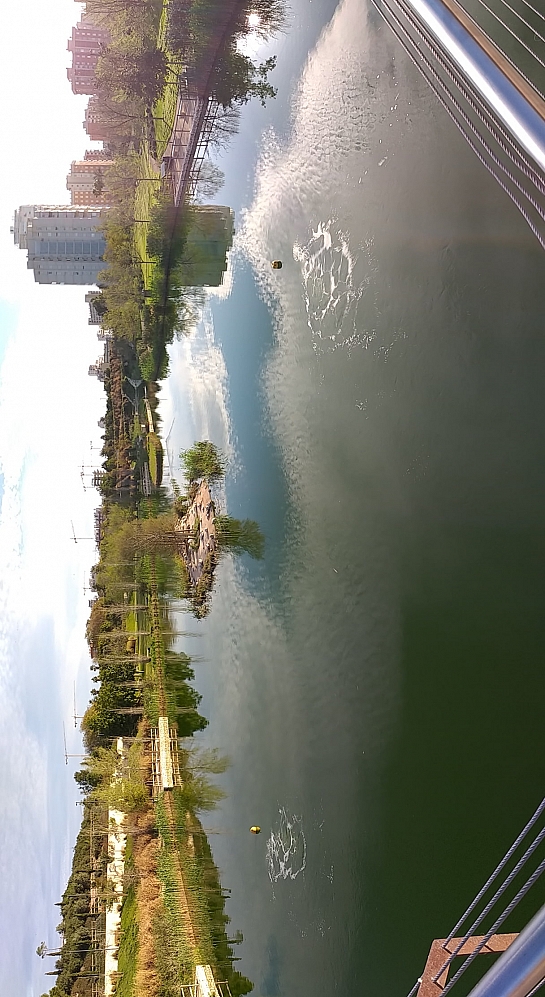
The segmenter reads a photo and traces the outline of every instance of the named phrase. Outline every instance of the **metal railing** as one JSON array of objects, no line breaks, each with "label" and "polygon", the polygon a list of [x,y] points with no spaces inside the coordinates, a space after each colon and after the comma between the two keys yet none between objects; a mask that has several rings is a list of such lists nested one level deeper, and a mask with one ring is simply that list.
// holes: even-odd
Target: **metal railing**
[{"label": "metal railing", "polygon": [[527,80],[533,88],[544,97],[545,73],[545,17],[541,0],[459,0],[472,19]]},{"label": "metal railing", "polygon": [[483,99],[540,167],[545,169],[545,100],[531,85],[526,78],[457,0],[407,0],[407,7],[412,10]]},{"label": "metal railing", "polygon": [[[545,82],[545,17],[527,0],[376,0],[371,1],[389,26],[404,50],[426,80],[442,106],[482,163],[518,208],[541,245],[545,249],[545,97],[541,91]],[[522,18],[518,34],[498,11],[505,10],[513,21]],[[482,11],[497,26],[495,33],[486,19],[476,19]]]},{"label": "metal railing", "polygon": [[[545,977],[545,908],[534,914],[543,902],[543,890],[536,887],[545,871],[545,798],[510,847],[446,938],[436,939],[431,947],[424,971],[407,997],[444,997],[454,989],[455,994],[461,993],[458,983],[480,954],[504,953],[471,993],[471,997],[527,997],[539,989]],[[524,900],[522,925],[515,923],[512,916]],[[515,934],[501,934],[508,925]],[[533,920],[524,928],[525,922],[534,915]],[[518,937],[516,930],[519,926],[523,929]]]},{"label": "metal railing", "polygon": [[545,982],[545,906],[540,910],[484,977],[471,992],[470,997],[527,997],[538,992]]}]

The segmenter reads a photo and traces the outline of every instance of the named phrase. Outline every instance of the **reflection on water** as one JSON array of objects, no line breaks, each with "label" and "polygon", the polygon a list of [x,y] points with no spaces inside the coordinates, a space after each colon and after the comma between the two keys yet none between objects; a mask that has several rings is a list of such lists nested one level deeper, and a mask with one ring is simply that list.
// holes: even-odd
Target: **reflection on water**
[{"label": "reflection on water", "polygon": [[[431,939],[447,929],[481,884],[486,860],[518,832],[539,781],[539,714],[543,706],[542,539],[545,342],[542,335],[543,260],[523,222],[478,162],[363,0],[345,0],[301,69],[287,128],[261,137],[253,200],[237,218],[238,239],[231,296],[213,307],[215,343],[225,358],[229,435],[241,471],[226,484],[232,515],[262,517],[269,543],[261,570],[272,578],[260,589],[253,566],[224,562],[200,650],[210,661],[199,676],[204,708],[221,749],[232,757],[220,822],[234,833],[213,839],[214,854],[233,890],[228,909],[244,933],[243,966],[263,995],[356,994],[386,997],[406,992],[420,970]],[[271,509],[280,476],[266,444],[271,440],[283,473],[287,502]],[[475,760],[492,752],[498,761],[485,780]],[[248,826],[256,820],[273,832],[249,843]],[[518,722],[512,699],[523,701],[535,720]],[[188,377],[189,393],[200,377],[196,364]],[[271,269],[272,259],[283,259],[282,272]],[[275,885],[297,879],[297,889]]]},{"label": "reflection on water", "polygon": [[279,808],[280,819],[276,830],[272,830],[268,840],[266,854],[269,878],[273,884],[281,879],[288,879],[295,880],[300,873],[305,870],[307,848],[305,836],[302,825],[302,818],[292,814],[288,814],[284,808]]}]

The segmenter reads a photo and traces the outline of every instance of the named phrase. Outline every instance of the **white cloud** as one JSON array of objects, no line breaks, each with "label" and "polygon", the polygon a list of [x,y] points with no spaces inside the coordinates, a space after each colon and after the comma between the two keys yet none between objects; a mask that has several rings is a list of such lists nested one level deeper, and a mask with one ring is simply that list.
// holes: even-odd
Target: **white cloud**
[{"label": "white cloud", "polygon": [[230,459],[234,456],[230,417],[228,407],[228,375],[223,354],[215,339],[213,319],[211,309],[207,302],[193,333],[174,343],[170,350],[170,376],[166,384],[165,403],[162,408],[165,432],[169,431],[174,413],[176,413],[168,448],[174,458],[172,469],[175,477],[180,478],[178,454],[181,449],[192,445],[195,439],[211,439]]},{"label": "white cloud", "polygon": [[[89,441],[100,442],[97,420],[104,410],[103,388],[87,375],[88,364],[95,359],[98,345],[93,331],[87,325],[83,289],[31,287],[24,301],[20,302],[19,319],[0,371],[0,469],[4,476],[4,493],[0,515],[0,559],[2,566],[0,593],[0,749],[2,753],[0,841],[5,869],[0,861],[0,934],[12,945],[17,926],[28,948],[15,946],[10,963],[10,986],[14,993],[47,968],[28,951],[29,943],[35,947],[44,935],[52,944],[58,912],[53,906],[60,894],[79,815],[72,802],[78,794],[63,758],[62,721],[66,722],[69,739],[75,734],[71,722],[73,686],[81,669],[85,671],[84,691],[89,685],[89,661],[83,633],[89,606],[81,584],[95,557],[93,541],[76,544],[70,539],[72,519],[79,534],[93,536],[93,506],[98,503],[96,493],[84,493],[78,469],[82,462],[90,463]],[[45,990],[46,981],[35,982],[35,993]]]},{"label": "white cloud", "polygon": [[70,58],[65,45],[81,9],[71,0],[26,0],[4,12],[0,82],[4,97],[0,107],[0,129],[5,141],[0,192],[0,300],[9,304],[9,340],[0,370],[0,471],[4,476],[4,493],[0,511],[0,921],[0,988],[3,993],[40,994],[52,984],[42,973],[49,968],[33,954],[38,941],[54,942],[58,910],[54,906],[65,884],[80,814],[74,804],[77,794],[70,767],[64,765],[62,723],[66,722],[70,750],[77,750],[79,738],[70,721],[74,681],[82,697],[89,693],[89,661],[83,633],[89,605],[82,585],[96,556],[93,541],[72,542],[71,519],[79,536],[92,536],[96,493],[84,492],[79,474],[82,463],[92,464],[90,442],[101,443],[97,420],[104,412],[104,389],[86,373],[99,351],[94,330],[88,326],[84,288],[38,286],[26,266],[26,254],[15,247],[9,230],[14,209],[24,203],[67,203],[65,180],[71,161],[82,156],[89,143],[82,126],[86,97],[74,97],[65,74]]}]

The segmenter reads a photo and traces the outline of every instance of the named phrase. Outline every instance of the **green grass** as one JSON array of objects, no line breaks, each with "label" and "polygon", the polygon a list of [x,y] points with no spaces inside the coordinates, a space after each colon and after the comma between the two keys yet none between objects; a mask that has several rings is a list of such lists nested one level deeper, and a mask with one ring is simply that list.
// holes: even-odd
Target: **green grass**
[{"label": "green grass", "polygon": [[[138,629],[137,610],[131,610],[126,614],[125,621],[125,628],[128,633],[135,633]],[[138,603],[138,596],[136,592],[131,593],[131,601],[134,606]]]},{"label": "green grass", "polygon": [[[170,835],[170,847],[177,849],[181,866],[183,870],[184,883],[191,913],[191,917],[198,943],[198,959],[205,963],[214,964],[214,951],[209,911],[206,899],[206,886],[203,871],[197,858],[190,853],[187,843],[188,828],[186,824],[186,809],[183,799],[183,791],[175,788],[173,792],[173,797],[176,819],[175,841]],[[159,819],[158,826],[161,832]]]},{"label": "green grass", "polygon": [[[176,859],[176,844],[173,838],[162,797],[156,800],[156,823],[163,842],[163,847],[159,853],[157,873],[163,885],[163,902],[177,943],[176,948],[181,972],[180,983],[193,976],[196,965],[206,960],[199,944],[196,949],[187,939],[180,907],[179,883]],[[188,894],[191,918],[198,935],[198,926],[194,922],[193,896]],[[186,867],[182,866],[185,886]]]},{"label": "green grass", "polygon": [[155,487],[159,486],[162,480],[163,452],[162,444],[159,437],[154,433],[148,433],[146,442],[147,448],[150,477]]},{"label": "green grass", "polygon": [[133,424],[131,434],[131,438],[133,441],[138,438],[141,434],[140,418],[138,413],[134,413]]},{"label": "green grass", "polygon": [[168,0],[163,0],[163,1],[157,36],[157,47],[166,51],[166,46],[167,42],[166,37],[168,22]]},{"label": "green grass", "polygon": [[178,93],[177,83],[182,66],[177,64],[176,58],[167,48],[168,4],[168,0],[163,0],[163,6],[157,36],[157,47],[166,52],[171,68],[167,76],[166,83],[163,93],[154,106],[153,113],[158,160],[162,158],[173,127]]},{"label": "green grass", "polygon": [[157,158],[161,159],[164,154],[174,124],[178,93],[177,84],[179,73],[175,68],[171,68],[167,76],[166,85],[162,95],[157,101],[153,108],[154,127],[157,146]]},{"label": "green grass", "polygon": [[120,930],[120,941],[118,957],[118,963],[119,977],[115,991],[116,997],[133,997],[134,989],[134,981],[138,948],[138,931],[137,908],[135,889],[130,886],[125,897],[121,913]]},{"label": "green grass", "polygon": [[[174,57],[169,56],[172,68],[168,72],[165,89],[153,108],[154,127],[157,149],[157,160],[160,161],[165,151],[174,123],[178,92],[176,85],[181,67],[176,67]],[[135,197],[135,218],[138,219],[134,227],[134,243],[140,261],[147,261],[147,237],[151,212],[161,188],[161,184],[152,180],[142,180],[137,186]],[[141,176],[145,178],[156,177],[160,181],[160,172],[151,155],[146,141],[140,154],[141,166]],[[163,0],[157,35],[157,46],[166,51],[166,38],[168,14],[168,0]],[[154,263],[141,262],[144,288],[150,289]]]},{"label": "green grass", "polygon": [[[148,263],[147,238],[152,209],[157,200],[161,188],[159,171],[152,159],[147,144],[140,154],[140,175],[144,178],[136,185],[135,202],[134,244],[137,256],[140,260],[144,285],[147,290],[151,287],[151,278],[155,263]],[[157,181],[152,178],[157,177]]]},{"label": "green grass", "polygon": [[157,676],[164,674],[164,650],[162,637],[156,632],[160,626],[158,601],[156,583],[152,578],[150,601],[150,606],[146,614],[146,628],[151,630],[150,636],[146,638],[150,651],[150,660],[145,663],[145,677],[149,684],[144,693],[144,706],[145,714],[151,726],[157,726],[159,711],[159,703],[158,688],[160,680]]},{"label": "green grass", "polygon": [[125,625],[128,633],[135,633],[137,629],[137,625],[136,612],[132,611],[127,613]]},{"label": "green grass", "polygon": [[[137,610],[136,612],[137,630],[149,631],[149,614],[147,610]],[[148,635],[142,633],[137,639],[138,656],[143,656],[146,654],[149,641]],[[146,664],[138,666],[146,675]]]}]

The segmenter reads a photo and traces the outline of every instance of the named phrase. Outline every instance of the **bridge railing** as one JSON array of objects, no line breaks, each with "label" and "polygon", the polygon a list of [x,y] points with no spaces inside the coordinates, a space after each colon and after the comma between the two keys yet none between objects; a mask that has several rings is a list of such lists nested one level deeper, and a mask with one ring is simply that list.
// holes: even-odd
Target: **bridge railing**
[{"label": "bridge railing", "polygon": [[528,81],[533,88],[544,96],[545,80],[545,17],[542,0],[459,0],[459,3],[481,30],[511,62]]},{"label": "bridge railing", "polygon": [[[401,46],[430,86],[442,106],[482,163],[518,208],[541,245],[545,249],[545,98],[538,85],[545,80],[545,33],[522,26],[528,34],[535,35],[534,48],[539,49],[532,56],[521,43],[530,44],[512,35],[491,5],[510,11],[527,4],[536,25],[541,24],[539,10],[531,5],[531,0],[371,0],[393,32]],[[494,34],[489,23],[474,16],[483,12],[497,25]],[[531,73],[526,64],[531,58],[537,68]],[[501,30],[510,40],[509,46],[501,36]],[[520,52],[512,51],[515,45],[520,45]]]},{"label": "bridge railing", "polygon": [[[421,22],[423,26],[442,48],[453,64],[486,103],[491,111],[499,118],[540,167],[545,170],[545,100],[524,74],[458,0],[406,0],[406,5]],[[477,0],[487,7],[485,0]],[[503,3],[507,0],[495,0]]]},{"label": "bridge railing", "polygon": [[530,997],[538,992],[545,983],[545,907],[542,908],[471,992],[470,997]]},{"label": "bridge railing", "polygon": [[[444,997],[453,990],[453,997],[467,995],[465,974],[472,967],[482,978],[469,997],[527,997],[538,990],[545,979],[545,908],[539,910],[544,900],[545,874],[545,798],[540,804],[446,938],[435,939],[432,943],[422,975],[415,984],[407,997]],[[487,974],[487,960],[478,957],[500,953],[504,953]]]}]

